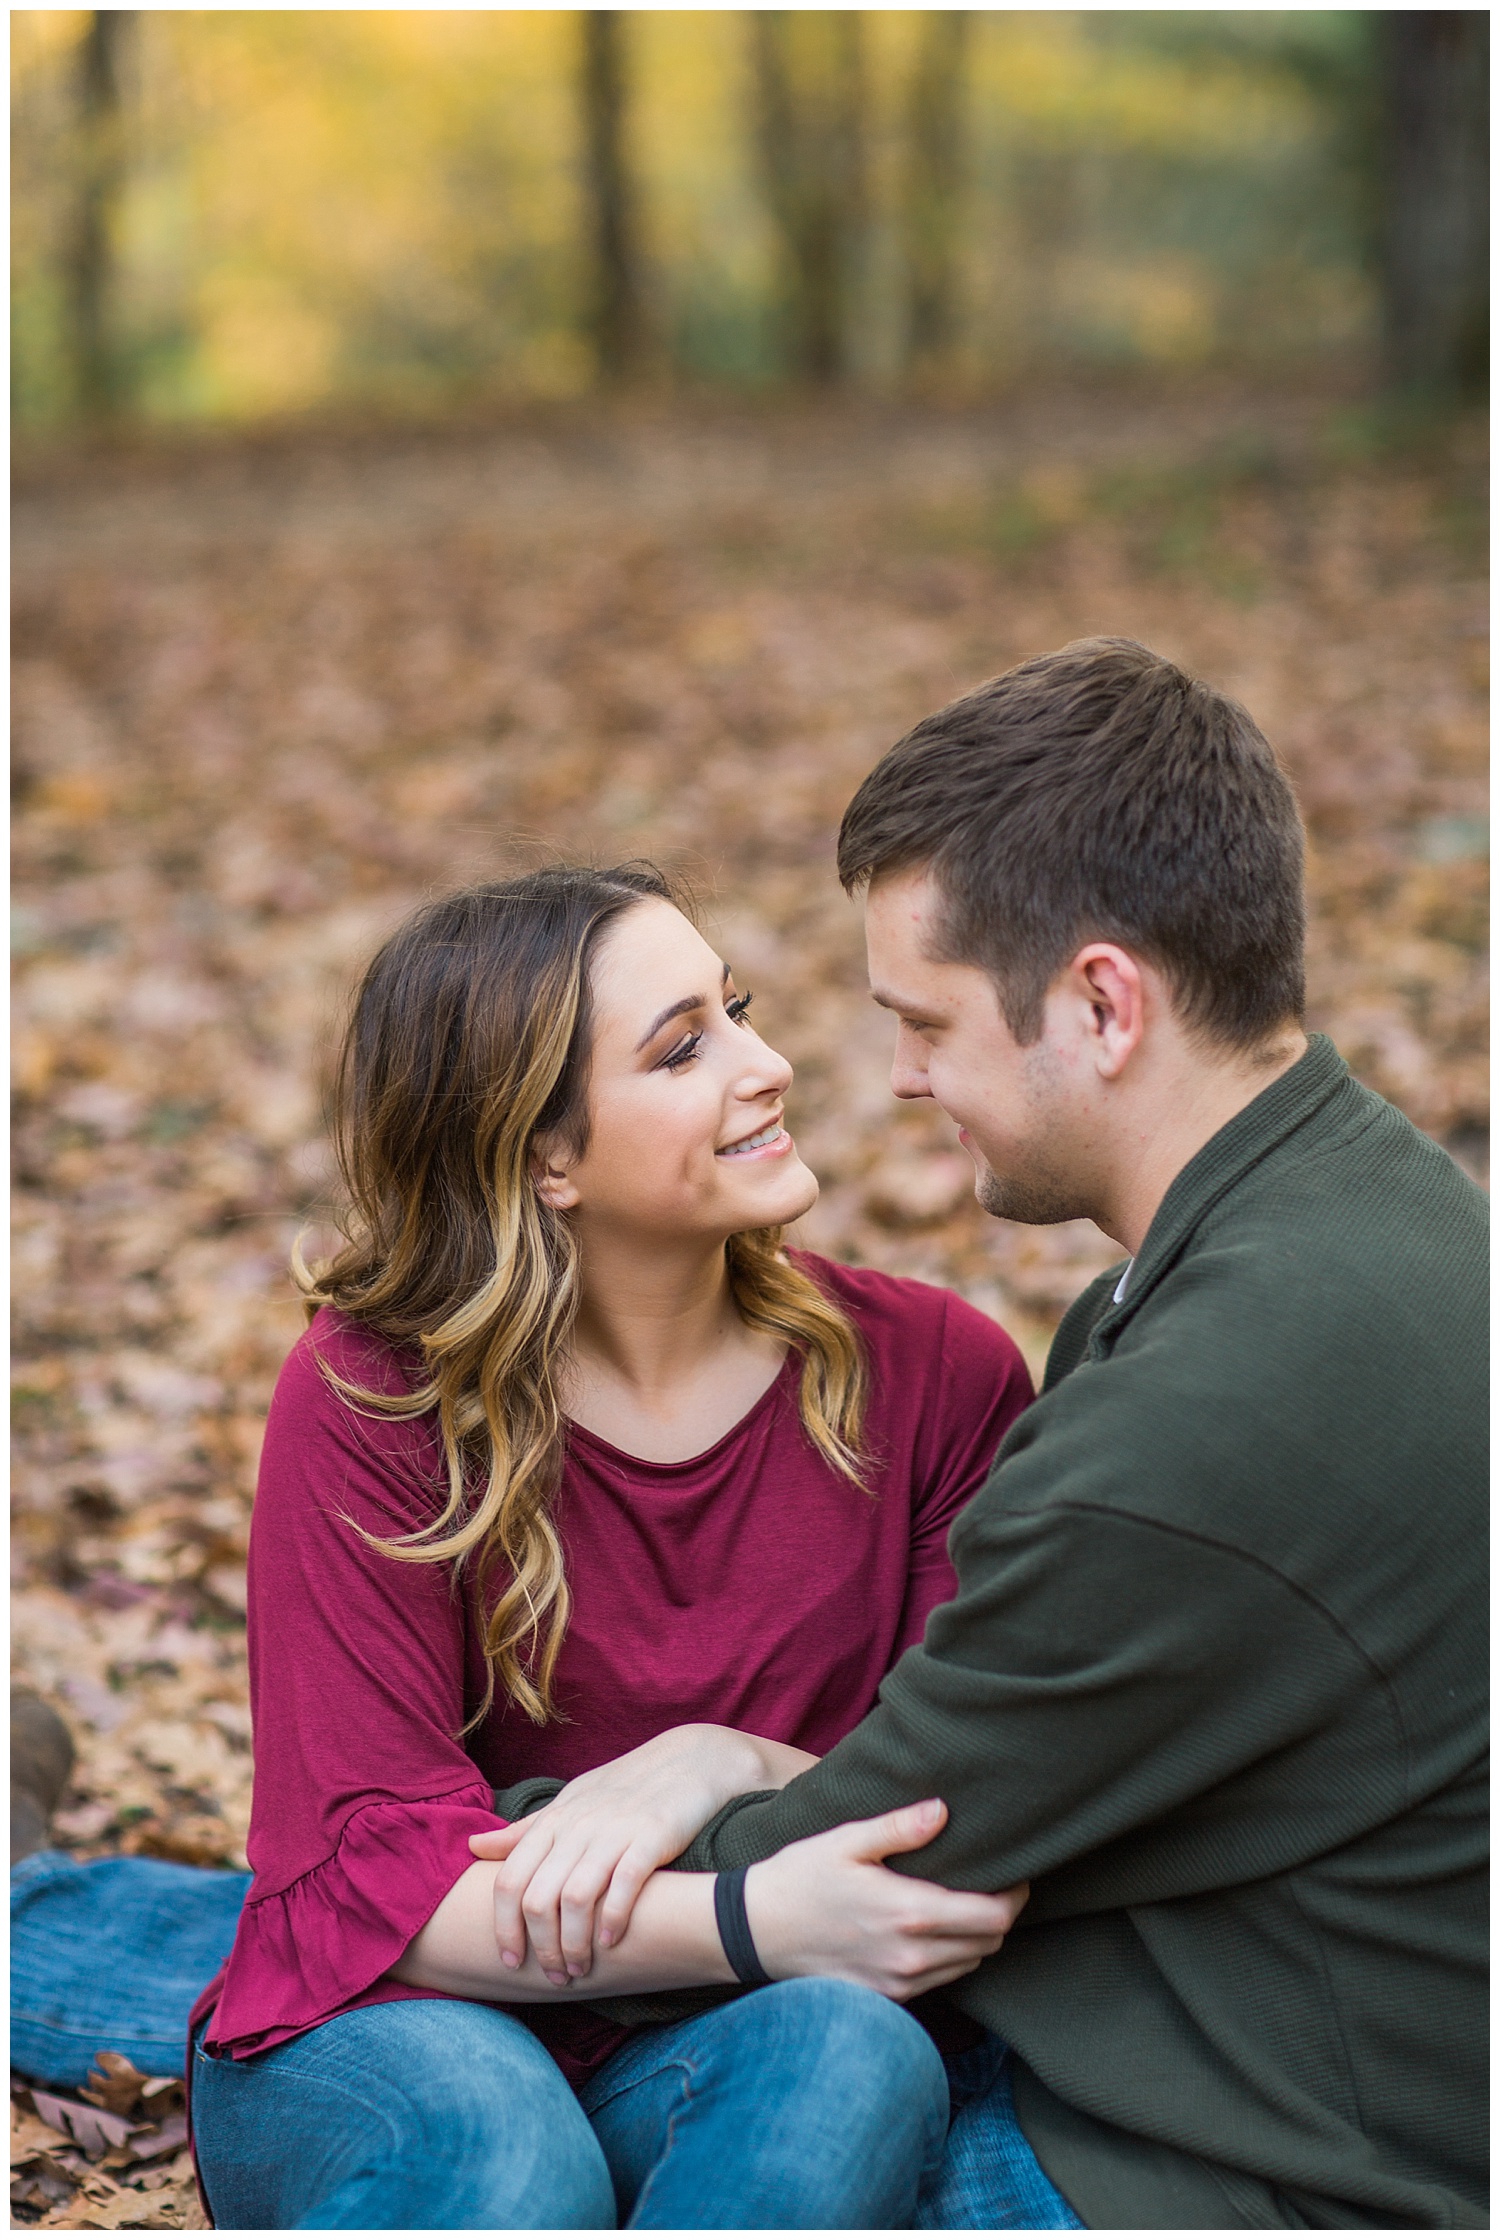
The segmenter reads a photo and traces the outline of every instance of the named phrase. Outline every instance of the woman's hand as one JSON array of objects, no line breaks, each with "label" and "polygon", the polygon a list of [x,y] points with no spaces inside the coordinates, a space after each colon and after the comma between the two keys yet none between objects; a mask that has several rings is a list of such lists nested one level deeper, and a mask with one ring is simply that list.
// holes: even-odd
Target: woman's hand
[{"label": "woman's hand", "polygon": [[501,1862],[494,1883],[495,1940],[505,1967],[519,1969],[529,1946],[550,1982],[561,1984],[590,1973],[596,1940],[605,1949],[622,1939],[641,1889],[652,1872],[676,1858],[723,1805],[747,1791],[779,1787],[817,1761],[807,1753],[724,1727],[702,1724],[679,1727],[570,1782],[551,1803],[509,1827],[469,1838],[476,1858]]},{"label": "woman's hand", "polygon": [[1026,1883],[994,1896],[953,1891],[888,1869],[879,1863],[893,1853],[914,1851],[932,1840],[948,1818],[941,1800],[930,1800],[797,1842],[751,1868],[745,1882],[746,1914],[763,1967],[775,1979],[807,1974],[843,1977],[902,2003],[965,1975],[999,1947],[1030,1894]]}]

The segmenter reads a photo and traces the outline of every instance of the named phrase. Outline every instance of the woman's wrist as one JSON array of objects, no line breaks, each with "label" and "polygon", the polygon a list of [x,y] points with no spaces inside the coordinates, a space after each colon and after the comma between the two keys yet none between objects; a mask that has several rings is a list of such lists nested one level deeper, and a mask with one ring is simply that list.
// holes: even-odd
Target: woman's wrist
[{"label": "woman's wrist", "polygon": [[[781,1789],[797,1776],[819,1762],[817,1755],[763,1737],[745,1736],[744,1740],[751,1744],[755,1778],[746,1784],[746,1788]],[[746,1792],[736,1789],[736,1795]]]},{"label": "woman's wrist", "polygon": [[701,1728],[699,1756],[704,1784],[704,1800],[716,1811],[735,1797],[753,1790],[773,1786],[768,1746],[756,1736],[728,1727],[705,1725]]},{"label": "woman's wrist", "polygon": [[705,1820],[739,1796],[763,1790],[780,1790],[793,1778],[819,1761],[811,1754],[767,1738],[730,1728],[705,1724],[695,1729],[674,1730],[679,1743],[690,1735],[689,1753],[683,1765],[683,1781],[698,1780],[698,1806]]}]

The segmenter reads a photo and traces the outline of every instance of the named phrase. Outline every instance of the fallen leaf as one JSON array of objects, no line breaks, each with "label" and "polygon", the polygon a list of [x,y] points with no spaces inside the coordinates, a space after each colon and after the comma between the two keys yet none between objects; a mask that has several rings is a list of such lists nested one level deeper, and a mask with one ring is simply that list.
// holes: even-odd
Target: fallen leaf
[{"label": "fallen leaf", "polygon": [[150,2081],[125,2055],[106,2050],[96,2053],[86,2088],[80,2088],[80,2099],[122,2117],[131,2114]]},{"label": "fallen leaf", "polygon": [[15,2168],[40,2154],[71,2143],[70,2134],[35,2116],[11,2104],[11,2167]]},{"label": "fallen leaf", "polygon": [[211,2228],[201,2193],[194,2181],[189,2181],[186,2186],[179,2185],[177,2197],[179,2202],[179,2230],[206,2230]]},{"label": "fallen leaf", "polygon": [[101,2170],[93,2170],[80,2179],[80,2189],[92,2200],[103,2203],[113,2202],[124,2190],[119,2182]]},{"label": "fallen leaf", "polygon": [[159,2126],[136,2131],[120,2150],[127,2153],[133,2162],[145,2162],[174,2151],[183,2146],[188,2136],[187,2117],[180,2111],[167,2116]]},{"label": "fallen leaf", "polygon": [[92,1799],[70,1808],[59,1809],[52,1817],[52,1833],[66,1844],[86,1844],[97,1840],[115,1822],[116,1808],[114,1803]]},{"label": "fallen leaf", "polygon": [[104,2154],[108,2149],[121,2146],[137,2127],[122,2117],[77,2101],[60,2098],[34,2087],[32,2093],[34,2108],[43,2121],[72,2138],[91,2159]]},{"label": "fallen leaf", "polygon": [[38,2228],[63,2229],[84,2229],[91,2217],[92,2205],[82,2192],[73,2194],[72,2198],[45,2214],[39,2219]]}]

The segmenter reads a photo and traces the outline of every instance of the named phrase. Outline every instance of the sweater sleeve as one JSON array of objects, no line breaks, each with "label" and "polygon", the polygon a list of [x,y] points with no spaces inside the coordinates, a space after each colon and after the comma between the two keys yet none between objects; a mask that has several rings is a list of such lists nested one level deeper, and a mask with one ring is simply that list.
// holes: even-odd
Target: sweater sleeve
[{"label": "sweater sleeve", "polygon": [[467,1837],[498,1824],[489,1786],[464,1747],[467,1634],[464,1599],[445,1565],[402,1563],[371,1548],[357,1529],[387,1537],[411,1533],[438,1513],[441,1470],[426,1423],[396,1423],[355,1411],[328,1384],[317,1355],[364,1388],[394,1389],[398,1373],[390,1356],[324,1314],[298,1345],[282,1373],[270,1412],[251,1532],[248,1617],[256,1776],[248,1851],[254,1877],[209,2034],[211,2047],[244,2055],[327,2019],[372,1991],[471,1861]]},{"label": "sweater sleeve", "polygon": [[[994,1889],[1033,1880],[1032,1920],[1090,1910],[1106,1878],[1112,1903],[1148,1903],[1244,1879],[1247,1819],[1267,1875],[1319,1854],[1400,1807],[1401,1729],[1388,1689],[1362,1652],[1317,1600],[1244,1548],[1143,1512],[1151,1476],[1223,1467],[1223,1425],[1158,1420],[1149,1458],[1141,1453],[1140,1425],[1115,1416],[1121,1373],[1106,1366],[1075,1375],[1028,1412],[952,1535],[960,1587],[884,1683],[876,1709],[816,1766],[772,1798],[738,1800],[712,1821],[679,1863],[689,1868],[733,1868],[833,1825],[937,1794],[951,1815],[935,1842],[891,1865],[957,1887]],[[1235,1837],[1226,1843],[1218,1791],[1235,1781]],[[1225,1485],[1228,1512],[1241,1492]]]}]

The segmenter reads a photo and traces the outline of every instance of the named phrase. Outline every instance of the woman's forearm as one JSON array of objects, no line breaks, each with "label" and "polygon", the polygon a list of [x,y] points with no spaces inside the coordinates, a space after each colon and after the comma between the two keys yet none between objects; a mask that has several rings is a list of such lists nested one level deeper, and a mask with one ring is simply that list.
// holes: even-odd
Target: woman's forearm
[{"label": "woman's forearm", "polygon": [[645,1884],[621,1942],[597,1954],[588,1975],[564,1987],[548,1983],[530,1950],[517,1970],[503,1965],[497,1948],[493,1905],[494,1865],[479,1861],[462,1875],[389,1973],[398,1981],[481,2001],[573,2003],[615,1995],[734,1982],[719,1936],[714,1913],[713,1876],[658,1871]]}]

